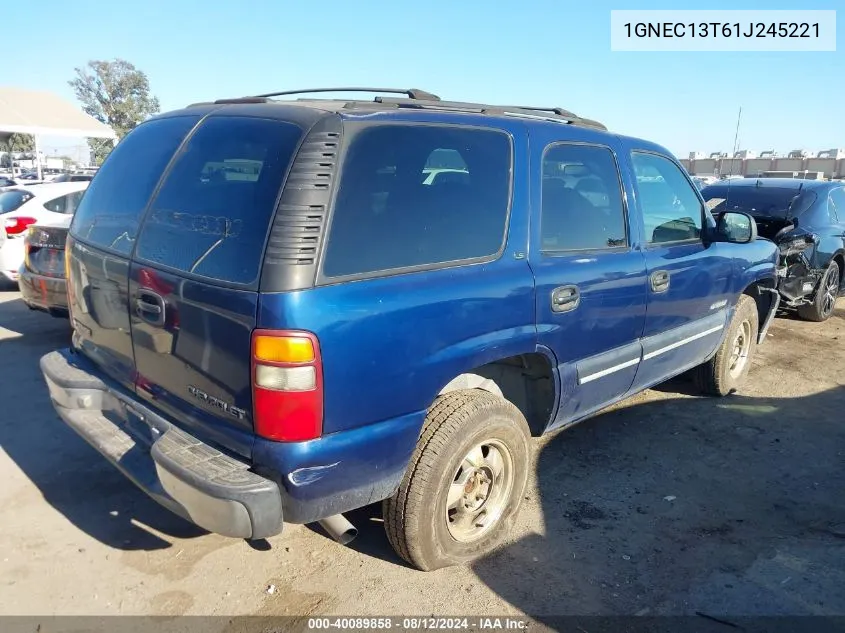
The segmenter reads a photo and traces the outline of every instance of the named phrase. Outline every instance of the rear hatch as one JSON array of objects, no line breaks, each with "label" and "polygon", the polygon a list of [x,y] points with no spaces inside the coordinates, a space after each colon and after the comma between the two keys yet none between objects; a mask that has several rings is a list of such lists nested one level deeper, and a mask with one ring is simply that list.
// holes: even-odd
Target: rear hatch
[{"label": "rear hatch", "polygon": [[252,448],[251,336],[256,323],[259,279],[266,238],[283,181],[302,134],[302,128],[286,121],[248,116],[227,116],[223,108],[205,117],[176,116],[145,122],[120,142],[94,179],[76,215],[69,242],[71,312],[79,348],[110,375],[136,391],[138,396],[205,439],[248,457]]}]

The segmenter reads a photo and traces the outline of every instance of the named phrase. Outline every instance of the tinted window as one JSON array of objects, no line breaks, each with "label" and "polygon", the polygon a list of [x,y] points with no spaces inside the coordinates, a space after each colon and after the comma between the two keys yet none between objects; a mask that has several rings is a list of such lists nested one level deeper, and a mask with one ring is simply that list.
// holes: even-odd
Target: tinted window
[{"label": "tinted window", "polygon": [[625,217],[617,165],[611,151],[607,148],[565,144],[554,146],[547,150],[543,160],[542,206],[541,229],[543,251],[562,251],[607,248],[627,245]]},{"label": "tinted window", "polygon": [[55,213],[72,214],[74,213],[82,197],[83,192],[79,191],[55,198],[43,204],[46,209]]},{"label": "tinted window", "polygon": [[176,117],[150,121],[139,126],[127,135],[111,152],[89,187],[74,217],[71,231],[75,236],[126,255],[130,253],[137,231],[141,215],[169,160],[189,131],[197,121],[197,117]]},{"label": "tinted window", "polygon": [[6,178],[0,177],[0,187],[13,186],[15,183],[11,180]]},{"label": "tinted window", "polygon": [[775,218],[784,219],[788,217],[798,217],[816,201],[817,197],[815,192],[807,190],[800,191],[796,188],[763,186],[759,187],[718,185],[705,188],[702,193],[708,208],[715,214],[719,214],[725,211],[737,211],[747,213],[758,218]]},{"label": "tinted window", "polygon": [[206,120],[187,142],[157,195],[139,237],[136,252],[138,258],[202,276],[228,282],[248,284],[256,280],[262,259],[264,244],[282,182],[301,135],[301,129],[289,123],[255,118],[213,117]]},{"label": "tinted window", "polygon": [[829,202],[829,210],[831,222],[836,223],[845,222],[845,188],[837,188],[830,191]]},{"label": "tinted window", "polygon": [[13,211],[19,208],[23,204],[33,197],[31,193],[18,190],[13,190],[0,193],[0,213],[4,213]]},{"label": "tinted window", "polygon": [[[510,193],[511,169],[510,140],[505,134],[491,130],[419,125],[386,125],[364,128],[353,135],[342,169],[323,266],[323,274],[332,277],[435,264],[495,255],[503,245]],[[433,178],[429,172],[436,165],[449,164]]]},{"label": "tinted window", "polygon": [[651,243],[662,243],[687,240],[700,239],[702,224],[702,212],[701,203],[692,184],[688,181],[680,168],[668,159],[656,154],[633,152],[632,159],[636,175],[636,184],[640,206],[642,210],[646,242]]}]

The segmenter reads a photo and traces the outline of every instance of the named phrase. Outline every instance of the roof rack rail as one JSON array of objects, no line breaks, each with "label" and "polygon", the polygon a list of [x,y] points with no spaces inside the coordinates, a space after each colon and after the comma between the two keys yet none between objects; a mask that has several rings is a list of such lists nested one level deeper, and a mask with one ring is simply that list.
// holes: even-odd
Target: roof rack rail
[{"label": "roof rack rail", "polygon": [[227,104],[250,103],[265,103],[269,102],[269,99],[262,97],[240,97],[238,98],[227,98],[215,100],[213,103],[216,104]]},{"label": "roof rack rail", "polygon": [[550,120],[563,120],[570,124],[582,127],[587,127],[607,131],[607,126],[597,121],[581,117],[563,108],[557,107],[551,108],[532,106],[496,105],[466,102],[444,101],[438,100],[434,102],[422,100],[408,100],[385,97],[376,97],[374,102],[407,108],[434,109],[469,112],[475,112],[485,114],[506,114],[528,116]]},{"label": "roof rack rail", "polygon": [[378,93],[403,94],[412,99],[417,100],[440,101],[440,97],[424,90],[413,88],[407,89],[385,88],[361,87],[338,87],[336,88],[319,88],[284,91],[256,95],[249,98],[268,98],[272,97],[314,93],[337,92],[365,92]]}]

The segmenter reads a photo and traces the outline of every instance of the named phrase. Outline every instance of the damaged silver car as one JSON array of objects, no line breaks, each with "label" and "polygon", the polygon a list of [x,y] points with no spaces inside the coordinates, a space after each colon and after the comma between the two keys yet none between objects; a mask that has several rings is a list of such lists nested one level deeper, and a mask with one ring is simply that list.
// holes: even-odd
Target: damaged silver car
[{"label": "damaged silver car", "polygon": [[837,297],[845,291],[845,181],[816,181],[781,178],[744,178],[724,181],[702,188],[702,194],[715,217],[726,211],[741,211],[755,218],[760,236],[775,241],[780,253],[778,289],[782,299],[781,306],[796,309],[801,318],[813,321],[826,321],[833,313]]}]

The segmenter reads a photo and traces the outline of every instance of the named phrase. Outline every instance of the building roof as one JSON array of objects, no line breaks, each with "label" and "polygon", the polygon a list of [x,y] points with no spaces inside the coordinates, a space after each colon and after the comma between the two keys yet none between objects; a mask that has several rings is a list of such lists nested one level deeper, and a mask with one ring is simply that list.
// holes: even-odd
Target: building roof
[{"label": "building roof", "polygon": [[85,113],[76,105],[52,93],[0,86],[0,141],[13,134],[19,133],[34,135],[65,136],[116,139],[116,134],[111,128]]}]

